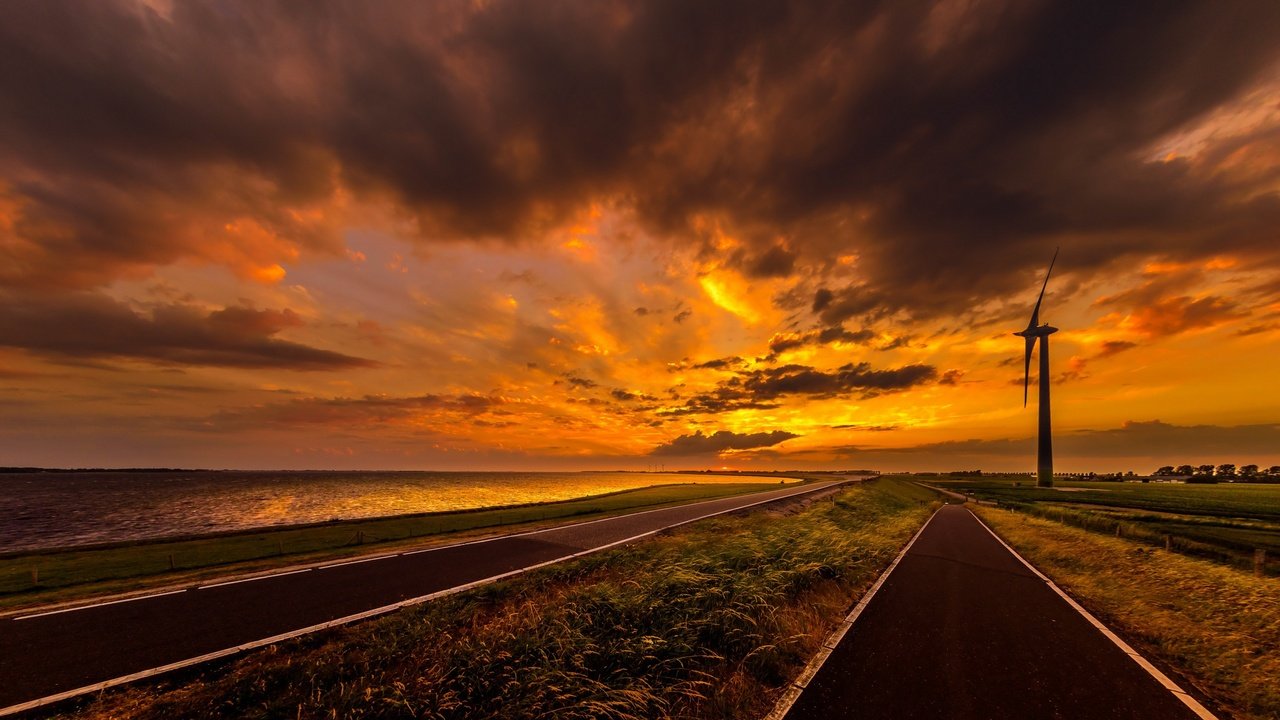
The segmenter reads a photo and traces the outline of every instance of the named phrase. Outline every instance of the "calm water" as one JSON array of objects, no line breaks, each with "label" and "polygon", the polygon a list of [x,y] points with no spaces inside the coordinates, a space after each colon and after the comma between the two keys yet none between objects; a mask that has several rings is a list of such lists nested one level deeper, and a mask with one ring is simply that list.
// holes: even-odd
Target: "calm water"
[{"label": "calm water", "polygon": [[742,477],[665,474],[608,473],[314,472],[260,472],[214,471],[210,472],[121,473],[117,472],[0,474],[0,552],[216,532],[266,526],[470,508],[572,498],[656,484],[692,482],[744,482]]}]

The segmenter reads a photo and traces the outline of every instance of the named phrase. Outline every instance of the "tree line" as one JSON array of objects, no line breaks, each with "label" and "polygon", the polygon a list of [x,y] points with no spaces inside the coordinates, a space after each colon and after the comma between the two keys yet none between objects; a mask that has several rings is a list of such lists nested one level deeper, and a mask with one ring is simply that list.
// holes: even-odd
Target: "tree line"
[{"label": "tree line", "polygon": [[1191,481],[1211,481],[1276,482],[1280,482],[1280,464],[1264,469],[1255,464],[1248,464],[1238,467],[1230,462],[1217,465],[1210,464],[1194,465],[1186,464],[1175,466],[1169,465],[1160,467],[1152,475],[1159,477],[1184,477]]}]

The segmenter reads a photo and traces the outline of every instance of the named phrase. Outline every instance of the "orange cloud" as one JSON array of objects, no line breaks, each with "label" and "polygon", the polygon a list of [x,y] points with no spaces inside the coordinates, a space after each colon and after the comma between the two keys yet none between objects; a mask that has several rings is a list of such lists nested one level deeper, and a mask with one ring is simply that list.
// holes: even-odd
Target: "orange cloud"
[{"label": "orange cloud", "polygon": [[1247,313],[1240,311],[1236,303],[1218,296],[1207,296],[1196,299],[1186,296],[1163,299],[1153,305],[1135,310],[1121,320],[1120,326],[1152,337],[1168,336],[1195,330],[1212,328],[1245,317]]}]

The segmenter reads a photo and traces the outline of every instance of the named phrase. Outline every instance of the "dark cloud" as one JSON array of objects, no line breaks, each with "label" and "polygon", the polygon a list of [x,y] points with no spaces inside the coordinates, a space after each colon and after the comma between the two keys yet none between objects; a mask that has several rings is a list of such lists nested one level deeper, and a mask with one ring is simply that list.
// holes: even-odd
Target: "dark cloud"
[{"label": "dark cloud", "polygon": [[1103,342],[1097,356],[1099,358],[1112,356],[1128,350],[1137,347],[1137,343],[1119,340],[1109,340]]},{"label": "dark cloud", "polygon": [[36,296],[20,300],[8,295],[0,304],[0,344],[68,360],[84,361],[98,359],[126,358],[166,364],[307,370],[334,370],[376,366],[373,361],[274,337],[283,331],[304,325],[302,318],[290,310],[269,310],[234,306],[210,312],[184,304],[158,305],[144,313],[101,294],[75,293],[56,297]]},{"label": "dark cloud", "polygon": [[740,388],[752,398],[766,400],[789,395],[803,395],[833,397],[854,393],[869,397],[883,393],[903,390],[937,379],[937,369],[931,365],[917,364],[886,370],[873,369],[869,363],[846,364],[833,372],[824,372],[811,367],[793,364],[780,367],[752,371],[741,375]]},{"label": "dark cloud", "polygon": [[857,317],[884,317],[887,299],[878,292],[863,285],[853,285],[834,292],[826,289],[820,289],[815,296],[813,308],[822,322],[831,325],[837,325],[849,319]]},{"label": "dark cloud", "polygon": [[566,376],[566,380],[570,386],[582,389],[594,389],[600,385],[595,381],[590,379],[572,375]]},{"label": "dark cloud", "polygon": [[787,333],[777,333],[770,339],[769,346],[770,353],[775,355],[811,344],[829,344],[837,342],[865,345],[877,337],[877,333],[868,329],[849,331],[841,326],[834,326],[805,332]]},{"label": "dark cloud", "polygon": [[817,342],[825,344],[839,342],[857,344],[865,344],[876,337],[876,333],[867,329],[855,331],[849,331],[840,326],[823,328],[817,335]]},{"label": "dark cloud", "polygon": [[702,369],[725,370],[741,365],[744,362],[742,358],[735,356],[729,356],[715,359],[692,365],[692,369]]},{"label": "dark cloud", "polygon": [[219,412],[198,425],[198,429],[221,431],[251,429],[267,426],[297,427],[301,426],[372,427],[428,417],[447,422],[463,417],[472,418],[492,410],[501,404],[501,399],[477,395],[429,395],[402,397],[372,395],[356,398],[327,398],[311,397]]},{"label": "dark cloud", "polygon": [[746,268],[748,276],[764,278],[775,277],[784,277],[790,275],[793,271],[797,255],[780,246],[772,246],[748,264]]},{"label": "dark cloud", "polygon": [[741,450],[774,446],[800,435],[784,431],[763,432],[742,434],[722,430],[706,436],[700,431],[687,435],[682,435],[664,444],[658,446],[649,454],[657,456],[689,456],[715,454],[730,450]]},{"label": "dark cloud", "polygon": [[830,398],[847,396],[874,397],[881,394],[906,390],[938,379],[937,369],[931,365],[915,364],[887,370],[878,370],[865,363],[847,364],[833,371],[823,371],[812,367],[795,364],[738,372],[731,378],[720,383],[715,389],[688,397],[682,406],[666,411],[675,414],[717,413],[741,409],[767,409],[778,407],[780,399],[790,397]]},{"label": "dark cloud", "polygon": [[[1055,456],[1059,463],[1076,465],[1093,460],[1136,458],[1155,458],[1159,464],[1197,463],[1198,459],[1231,459],[1246,463],[1251,456],[1272,457],[1280,445],[1280,424],[1262,424],[1231,426],[1205,425],[1177,425],[1154,420],[1125,422],[1121,427],[1104,430],[1088,430],[1055,434]],[[987,440],[958,440],[899,448],[845,447],[844,454],[870,461],[879,458],[887,461],[913,455],[923,464],[977,465],[987,467],[998,465],[1006,458],[1026,457],[1029,470],[1035,458],[1035,438],[1006,438]]]},{"label": "dark cloud", "polygon": [[1271,173],[1252,171],[1237,159],[1275,151],[1274,132],[1215,141],[1197,159],[1154,159],[1159,141],[1248,92],[1280,58],[1280,5],[1270,2],[998,3],[840,2],[749,4],[735,2],[463,3],[252,3],[228,6],[175,2],[169,15],[121,0],[88,4],[12,2],[0,9],[0,153],[6,164],[0,209],[7,219],[0,276],[8,285],[83,287],[186,257],[253,268],[279,260],[293,248],[338,252],[342,219],[305,212],[339,195],[388,202],[428,238],[527,237],[601,197],[626,197],[640,220],[658,235],[700,237],[699,218],[718,217],[748,245],[748,273],[782,275],[802,266],[825,267],[834,253],[857,253],[860,283],[810,278],[814,309],[827,325],[858,317],[949,315],[1033,287],[1054,244],[1061,243],[1063,274],[1119,267],[1141,256],[1201,257],[1226,251],[1275,266],[1280,206]]},{"label": "dark cloud", "polygon": [[813,338],[807,335],[799,333],[783,333],[775,334],[770,340],[769,345],[769,349],[772,354],[778,354],[802,347],[812,342]]},{"label": "dark cloud", "polygon": [[643,393],[638,393],[618,388],[610,390],[610,396],[614,399],[620,402],[629,402],[644,401],[648,402],[656,399],[651,396]]},{"label": "dark cloud", "polygon": [[826,288],[819,288],[814,294],[814,298],[811,306],[811,310],[816,313],[824,311],[830,305],[834,299],[834,293],[830,290]]}]

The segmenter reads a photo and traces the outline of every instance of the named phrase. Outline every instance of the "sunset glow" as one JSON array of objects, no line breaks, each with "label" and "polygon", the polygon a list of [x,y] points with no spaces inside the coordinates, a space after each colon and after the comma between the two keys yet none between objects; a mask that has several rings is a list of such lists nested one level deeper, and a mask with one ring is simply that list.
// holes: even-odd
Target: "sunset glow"
[{"label": "sunset glow", "polygon": [[[678,4],[582,3],[553,11],[537,3],[380,3],[375,14],[263,4],[121,3],[31,3],[7,9],[0,27],[0,158],[0,465],[423,469],[859,468],[1032,470],[1036,414],[1022,405],[1022,328],[1055,247],[1062,247],[1042,318],[1063,330],[1053,340],[1058,470],[1144,470],[1183,462],[1280,464],[1276,382],[1280,341],[1280,31],[1275,13],[1214,13],[1121,22],[1107,42],[1054,47],[1053,26],[1085,8],[1005,10],[996,2],[914,18],[909,6],[752,9],[732,4],[720,14]],[[687,47],[665,39],[679,25]]]}]

